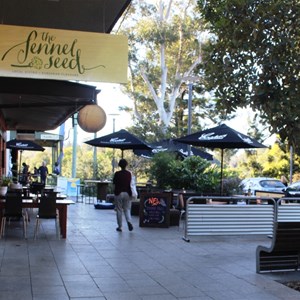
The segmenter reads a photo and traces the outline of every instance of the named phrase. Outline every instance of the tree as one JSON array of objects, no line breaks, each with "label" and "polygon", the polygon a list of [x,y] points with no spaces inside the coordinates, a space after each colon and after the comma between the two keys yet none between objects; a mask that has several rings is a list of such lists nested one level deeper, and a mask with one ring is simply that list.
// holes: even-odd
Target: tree
[{"label": "tree", "polygon": [[214,91],[217,98],[217,108],[225,110],[227,114],[234,113],[238,107],[249,107],[260,114],[264,124],[268,124],[271,133],[278,133],[283,143],[286,139],[295,149],[299,154],[300,126],[299,118],[300,110],[300,104],[299,100],[300,92],[299,70],[300,66],[299,56],[300,52],[299,44],[300,40],[300,1],[288,0],[256,0],[252,1],[240,0],[199,0],[198,5],[205,20],[210,23],[211,40],[206,48],[202,66],[205,70],[206,86],[209,90]]},{"label": "tree", "polygon": [[[122,23],[123,33],[128,35],[130,52],[129,57],[129,68],[130,82],[123,91],[134,101],[134,110],[135,126],[131,131],[143,138],[147,137],[148,141],[154,141],[166,136],[167,132],[176,136],[186,133],[186,120],[183,115],[187,107],[187,82],[198,82],[194,91],[193,108],[193,116],[196,124],[199,124],[199,117],[207,114],[206,104],[207,100],[203,97],[204,91],[201,86],[201,76],[195,76],[194,70],[203,58],[201,49],[203,42],[201,35],[204,27],[201,20],[195,13],[196,7],[195,0],[183,1],[175,0],[167,1],[159,0],[156,5],[149,4],[145,1],[133,1],[133,8],[127,23]],[[122,108],[128,110],[127,106]]]}]

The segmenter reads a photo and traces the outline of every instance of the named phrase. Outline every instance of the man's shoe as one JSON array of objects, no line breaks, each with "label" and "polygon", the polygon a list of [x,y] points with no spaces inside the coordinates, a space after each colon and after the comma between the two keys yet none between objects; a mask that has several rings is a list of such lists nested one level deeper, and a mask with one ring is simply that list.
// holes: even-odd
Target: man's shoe
[{"label": "man's shoe", "polygon": [[122,232],[122,229],[118,227],[117,229],[116,227],[116,231],[121,232]]},{"label": "man's shoe", "polygon": [[132,231],[133,230],[133,226],[129,221],[128,223],[128,227],[129,231]]}]

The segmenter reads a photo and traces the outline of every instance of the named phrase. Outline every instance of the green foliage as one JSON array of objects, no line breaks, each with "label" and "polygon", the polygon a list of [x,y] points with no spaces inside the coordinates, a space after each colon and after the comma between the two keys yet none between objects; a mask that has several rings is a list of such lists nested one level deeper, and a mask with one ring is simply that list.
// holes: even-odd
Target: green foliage
[{"label": "green foliage", "polygon": [[[130,150],[125,150],[124,157],[129,161],[128,169],[132,171],[137,178],[138,183],[145,184],[149,179],[162,188],[167,189],[171,188],[178,189],[184,188],[204,192],[208,191],[218,194],[220,185],[220,167],[200,158],[192,156],[183,160],[177,160],[175,154],[165,152],[155,155],[153,159],[145,159],[137,156]],[[242,150],[236,154],[232,153],[228,148],[224,153],[224,159],[226,156],[223,173],[223,188],[224,194],[231,194],[233,190],[237,190],[239,180],[249,177],[265,176],[279,178],[282,174],[289,178],[289,161],[290,157],[288,145],[277,142],[269,149],[264,149]],[[77,146],[77,164],[76,176],[82,180],[93,178],[93,155],[94,147],[84,144]],[[97,148],[97,174],[96,179],[112,179],[112,167],[113,149],[105,148]],[[49,162],[47,165],[51,173],[52,167],[50,147],[46,149],[43,153],[24,151],[22,158],[30,167],[32,173],[34,166],[39,167],[43,160]],[[72,167],[72,147],[68,146],[64,148],[64,155],[62,167],[62,176],[71,177]],[[295,154],[293,164],[293,180],[300,178],[300,158]],[[114,155],[117,163],[121,157],[121,151],[116,149]],[[228,158],[235,158],[233,164]],[[218,158],[218,152],[214,151],[215,157]],[[119,169],[116,165],[115,172]]]},{"label": "green foliage", "polygon": [[213,165],[209,162],[197,156],[192,156],[185,159],[183,161],[177,160],[174,154],[167,152],[163,152],[155,155],[152,160],[152,164],[150,168],[150,173],[151,179],[153,179],[158,187],[168,189],[166,188],[180,189],[184,188],[186,189],[195,190],[199,192],[217,192],[220,180],[220,171],[218,167]]},{"label": "green foliage", "polygon": [[[278,141],[269,149],[263,149],[247,151],[247,155],[241,156],[239,158],[236,168],[235,168],[238,173],[240,178],[255,177],[263,176],[270,177],[274,177],[280,179],[281,175],[289,177],[290,169],[290,156],[289,149],[287,145],[283,145]],[[300,159],[298,155],[294,155],[293,160],[293,173],[295,178],[298,178],[298,174],[300,173]]]},{"label": "green foliage", "polygon": [[0,181],[0,186],[5,187],[5,186],[9,186],[12,181],[12,178],[7,176],[2,176],[1,180]]},{"label": "green foliage", "polygon": [[241,181],[239,172],[238,171],[235,167],[234,169],[229,168],[225,168],[223,171],[223,195],[228,195],[239,194],[239,185]]},{"label": "green foliage", "polygon": [[127,35],[129,40],[129,83],[124,87],[124,91],[134,102],[133,112],[129,107],[122,107],[123,110],[132,111],[133,115],[134,125],[131,131],[137,132],[138,136],[150,142],[165,138],[184,135],[187,131],[187,114],[188,82],[193,79],[195,88],[192,95],[193,109],[192,123],[195,130],[200,130],[199,125],[202,119],[208,115],[215,114],[215,110],[209,108],[207,99],[200,77],[195,77],[194,71],[197,65],[201,60],[201,49],[203,41],[200,37],[205,28],[202,21],[196,11],[196,0],[182,1],[157,1],[157,5],[150,4],[145,1],[133,0],[132,6],[136,9],[131,9],[127,18],[122,24],[122,34]]},{"label": "green foliage", "polygon": [[260,158],[262,162],[263,170],[263,175],[278,178],[283,174],[289,174],[289,159],[288,155],[281,150],[278,144],[279,143],[275,143],[267,153]]},{"label": "green foliage", "polygon": [[162,152],[155,154],[153,158],[151,159],[152,163],[149,170],[150,180],[154,181],[157,186],[157,187],[166,189],[171,188],[173,187],[172,183],[174,179],[173,176],[172,168],[172,164],[176,164],[176,158],[174,153],[166,152]]},{"label": "green foliage", "polygon": [[226,113],[234,113],[238,107],[250,107],[261,115],[262,122],[268,125],[271,133],[278,133],[282,141],[288,140],[289,145],[293,145],[299,155],[300,125],[299,121],[300,107],[299,97],[300,93],[300,85],[299,74],[300,62],[299,58],[300,52],[299,42],[300,38],[300,1],[286,0],[239,1],[225,0],[197,0],[203,17],[210,25],[211,38],[210,43],[205,49],[204,62],[199,72],[203,75],[203,68],[205,71],[206,87],[210,90],[215,92],[217,99],[217,109]]},{"label": "green foliage", "polygon": [[149,179],[149,172],[150,166],[152,163],[151,159],[147,159],[142,157],[140,157],[134,154],[133,151],[128,150],[126,153],[126,158],[128,162],[128,168],[136,177],[138,185],[139,184],[145,184]]},{"label": "green foliage", "polygon": [[52,173],[52,166],[53,164],[53,167],[55,162],[52,164],[51,159],[51,148],[45,148],[47,149],[43,152],[29,151],[24,151],[22,155],[22,162],[20,163],[24,162],[29,166],[28,171],[31,173],[35,172],[34,171],[34,167],[39,168],[42,164],[43,161],[45,161],[49,171],[49,173]]},{"label": "green foliage", "polygon": [[264,155],[265,151],[265,150],[253,150],[249,151],[245,151],[244,154],[239,156],[238,161],[236,168],[239,174],[239,177],[243,179],[249,177],[256,177],[263,176],[263,168],[264,170],[262,163],[264,162],[259,159]]},{"label": "green foliage", "polygon": [[[97,152],[96,177],[94,177],[94,147],[85,144],[77,145],[76,176],[82,180],[87,179],[92,179],[111,180],[113,175],[112,161],[114,152],[115,155],[115,160],[117,164],[120,158],[121,160],[121,150],[117,149],[101,148],[96,148]],[[129,164],[128,168],[135,174],[139,182],[146,182],[148,179],[147,171],[151,162],[152,161],[135,156],[131,150],[127,150],[123,152],[126,159],[127,159]],[[33,172],[34,165],[38,168],[43,160],[45,160],[50,173],[52,172],[51,152],[51,148],[46,148],[41,157],[39,153],[27,151],[23,153],[22,161],[24,161],[30,166],[29,171]],[[62,173],[61,175],[68,178],[72,177],[72,146],[69,145],[64,148],[64,155],[61,169]],[[117,171],[118,167],[116,164],[115,171]]]},{"label": "green foliage", "polygon": [[[180,162],[179,168],[173,170],[173,172],[175,179],[174,185],[181,188],[182,187],[193,190],[200,191],[215,191],[216,186],[219,184],[220,174],[217,167],[212,165],[208,161],[196,156],[192,156],[187,158]],[[175,174],[180,174],[180,176],[175,176]]]}]

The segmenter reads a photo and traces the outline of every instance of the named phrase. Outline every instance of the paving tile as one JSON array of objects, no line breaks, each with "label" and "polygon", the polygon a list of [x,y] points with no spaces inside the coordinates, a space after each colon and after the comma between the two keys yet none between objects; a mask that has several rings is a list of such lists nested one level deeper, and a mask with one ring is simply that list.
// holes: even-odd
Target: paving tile
[{"label": "paving tile", "polygon": [[32,300],[32,296],[31,292],[21,291],[23,290],[16,290],[12,291],[1,291],[0,296],[0,300],[14,300],[18,299],[27,300]]},{"label": "paving tile", "polygon": [[96,283],[100,290],[104,293],[108,293],[109,291],[116,292],[130,292],[133,290],[127,283],[123,278],[119,277],[112,277],[108,278],[96,278],[94,279]]},{"label": "paving tile", "polygon": [[65,282],[65,287],[68,294],[71,298],[73,297],[77,297],[79,298],[84,297],[88,298],[103,296],[103,295],[95,283],[91,281],[69,281]]},{"label": "paving tile", "polygon": [[6,237],[0,240],[0,300],[20,299],[25,300],[88,300],[171,300],[175,299],[212,300],[289,300],[300,299],[300,293],[291,289],[280,283],[295,280],[300,281],[300,272],[256,274],[255,267],[255,252],[258,245],[270,246],[270,239],[263,236],[212,236],[194,237],[189,244],[182,240],[183,230],[175,226],[168,228],[140,228],[138,216],[133,216],[134,232],[124,230],[121,235],[116,230],[116,218],[114,210],[95,210],[92,205],[78,203],[69,207],[68,214],[68,239],[56,240],[53,224],[44,223],[38,239],[33,241],[33,232],[35,212],[33,211],[28,229],[29,236],[28,240],[23,240],[21,230],[11,227]]},{"label": "paving tile", "polygon": [[142,298],[133,292],[121,292],[109,291],[111,292],[104,293],[105,297],[106,300],[137,300],[141,300]]}]

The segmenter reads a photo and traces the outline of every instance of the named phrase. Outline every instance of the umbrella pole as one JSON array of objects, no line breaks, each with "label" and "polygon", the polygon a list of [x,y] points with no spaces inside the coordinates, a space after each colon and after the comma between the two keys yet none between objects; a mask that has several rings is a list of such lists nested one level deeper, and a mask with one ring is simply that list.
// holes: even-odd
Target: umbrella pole
[{"label": "umbrella pole", "polygon": [[220,184],[220,194],[222,197],[223,193],[223,163],[224,149],[221,149],[221,175],[220,173],[221,177],[220,175],[221,178],[220,181],[221,179]]},{"label": "umbrella pole", "polygon": [[23,150],[20,151],[19,167],[18,169],[19,169],[17,176],[17,182],[19,182],[19,178],[22,171],[21,168],[22,154]]}]

